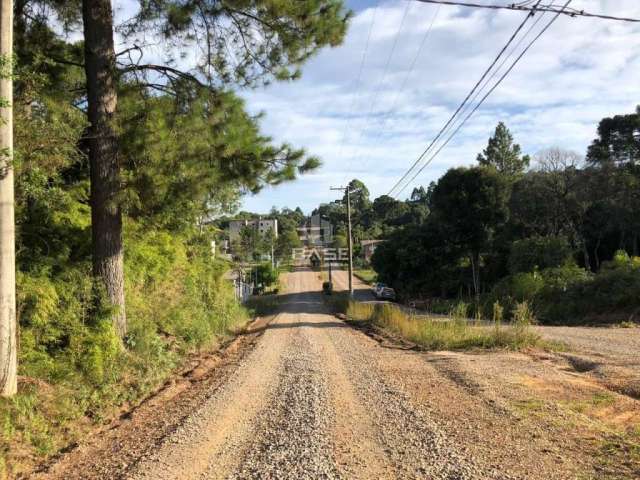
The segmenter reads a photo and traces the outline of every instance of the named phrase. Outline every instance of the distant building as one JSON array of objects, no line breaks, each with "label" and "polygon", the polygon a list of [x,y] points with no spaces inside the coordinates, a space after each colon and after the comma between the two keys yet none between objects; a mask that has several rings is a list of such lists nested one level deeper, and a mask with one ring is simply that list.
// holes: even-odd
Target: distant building
[{"label": "distant building", "polygon": [[331,246],[333,239],[333,227],[331,223],[323,218],[319,215],[313,215],[306,220],[305,223],[298,228],[298,234],[301,241],[305,246],[310,247],[315,246],[326,247]]},{"label": "distant building", "polygon": [[361,249],[363,257],[366,262],[370,262],[373,254],[378,245],[385,240],[377,240],[373,239],[371,240],[361,240],[360,245],[361,243]]},{"label": "distant building", "polygon": [[233,220],[229,221],[228,235],[231,243],[240,239],[240,233],[244,227],[257,229],[260,234],[263,235],[272,230],[276,239],[278,235],[278,223],[277,219],[270,219],[256,218],[258,219],[246,220]]}]

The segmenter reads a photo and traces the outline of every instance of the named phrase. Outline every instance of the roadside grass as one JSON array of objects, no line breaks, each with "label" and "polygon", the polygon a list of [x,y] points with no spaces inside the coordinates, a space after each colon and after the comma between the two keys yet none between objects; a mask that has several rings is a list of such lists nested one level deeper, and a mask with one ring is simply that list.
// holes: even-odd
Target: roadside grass
[{"label": "roadside grass", "polygon": [[376,281],[377,277],[377,275],[375,271],[371,269],[359,269],[354,271],[354,275],[364,282],[370,284]]},{"label": "roadside grass", "polygon": [[606,468],[617,469],[620,462],[634,470],[637,475],[640,470],[640,426],[636,425],[635,428],[625,432],[609,434],[600,442],[599,454],[598,458],[602,466]]},{"label": "roadside grass", "polygon": [[512,401],[512,407],[524,418],[539,424],[546,424],[545,429],[549,429],[561,438],[565,438],[580,445],[580,449],[588,455],[593,461],[591,472],[584,472],[576,476],[576,480],[617,480],[637,478],[640,471],[640,424],[620,424],[609,421],[599,413],[604,409],[614,407],[620,396],[610,392],[604,391],[594,393],[581,399],[563,400],[546,394],[544,398],[527,398]]},{"label": "roadside grass", "polygon": [[591,397],[584,399],[564,402],[564,406],[570,410],[579,413],[585,413],[598,408],[604,408],[613,405],[617,399],[612,393],[605,391],[594,393]]},{"label": "roadside grass", "polygon": [[462,316],[464,308],[460,307],[451,312],[451,319],[417,317],[409,314],[394,305],[349,302],[346,313],[350,320],[371,322],[380,327],[396,334],[428,350],[447,350],[490,349],[504,348],[514,350],[518,350],[530,347],[552,349],[554,345],[542,339],[541,336],[531,330],[530,326],[534,321],[531,312],[526,304],[519,304],[514,313],[514,320],[508,324],[503,324],[499,318],[492,322],[471,322]]}]

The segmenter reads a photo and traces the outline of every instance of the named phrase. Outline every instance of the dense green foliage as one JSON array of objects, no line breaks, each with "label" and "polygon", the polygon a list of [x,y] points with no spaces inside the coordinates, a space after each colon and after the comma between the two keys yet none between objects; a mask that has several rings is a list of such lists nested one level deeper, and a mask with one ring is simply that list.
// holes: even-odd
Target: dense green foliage
[{"label": "dense green foliage", "polygon": [[396,223],[380,215],[387,241],[378,247],[371,261],[380,280],[392,285],[404,299],[423,298],[429,304],[446,306],[450,299],[469,297],[479,292],[475,309],[489,317],[496,301],[502,303],[507,319],[518,302],[528,301],[540,321],[550,323],[599,323],[638,319],[640,308],[638,259],[640,231],[640,111],[603,119],[583,165],[579,155],[556,148],[544,150],[536,155],[533,169],[523,171],[528,162],[504,125],[499,125],[486,150],[478,157],[481,167],[450,170],[427,189],[416,189],[409,200],[401,202],[382,196],[372,204],[393,205],[395,212],[423,200],[428,212],[426,219]]},{"label": "dense green foliage", "polygon": [[546,237],[533,237],[516,240],[512,242],[508,261],[509,271],[513,274],[521,272],[531,272],[537,269],[542,269],[558,267],[572,262],[572,252],[568,241],[563,237],[550,236]]}]

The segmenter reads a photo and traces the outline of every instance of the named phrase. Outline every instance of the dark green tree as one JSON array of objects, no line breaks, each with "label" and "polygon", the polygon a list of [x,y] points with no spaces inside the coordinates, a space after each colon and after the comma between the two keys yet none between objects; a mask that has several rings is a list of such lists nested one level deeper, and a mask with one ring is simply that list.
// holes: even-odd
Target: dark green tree
[{"label": "dark green tree", "polygon": [[508,197],[508,185],[503,175],[497,173],[495,169],[483,167],[459,168],[449,170],[438,182],[433,197],[434,212],[442,226],[442,232],[448,240],[467,253],[471,265],[473,289],[477,296],[480,292],[481,254],[489,250],[496,233],[502,228],[508,217],[507,201]]},{"label": "dark green tree", "polygon": [[529,165],[531,158],[527,155],[522,155],[520,146],[513,143],[513,136],[503,122],[499,122],[493,136],[489,138],[488,144],[481,154],[477,155],[477,160],[481,166],[493,166],[496,170],[510,179],[514,179],[523,174],[525,170]]},{"label": "dark green tree", "polygon": [[[66,30],[80,30],[84,40],[84,56],[80,62],[66,58],[51,58],[58,63],[74,63],[85,72],[84,91],[86,95],[78,105],[85,105],[88,120],[87,151],[90,169],[92,224],[93,270],[98,288],[106,292],[107,299],[114,307],[113,324],[122,336],[126,331],[123,252],[123,203],[119,127],[123,123],[117,110],[121,84],[136,85],[141,96],[163,94],[175,97],[178,105],[204,91],[216,94],[220,88],[230,84],[249,86],[276,80],[292,79],[299,76],[301,65],[323,46],[340,44],[345,34],[349,15],[339,0],[322,0],[273,2],[258,0],[231,4],[209,0],[140,1],[138,13],[122,25],[115,25],[111,0],[87,0],[68,2],[53,0],[34,1],[18,4],[19,20],[47,26],[48,22],[62,24]],[[317,166],[317,161],[303,162],[301,156],[272,147],[252,154],[245,148],[245,155],[225,163],[223,173],[252,180],[247,185],[253,192],[261,183],[276,183],[294,178],[297,172]],[[159,65],[141,62],[147,49],[159,42],[164,43],[165,61]],[[199,52],[197,64],[189,70],[178,69],[177,64],[186,50]],[[114,33],[117,28],[131,46],[118,53],[114,47]],[[254,168],[254,161],[264,153],[275,160],[266,168]],[[214,99],[203,106],[208,115],[222,115]]]},{"label": "dark green tree", "polygon": [[[361,224],[364,218],[371,208],[370,194],[368,189],[364,183],[357,179],[353,179],[348,184],[349,191],[356,191],[350,194],[351,207],[352,223],[354,224]],[[346,191],[343,197],[343,204],[346,205]]]},{"label": "dark green tree", "polygon": [[611,164],[619,166],[625,164],[636,164],[640,163],[640,104],[635,113],[623,115],[617,115],[609,118],[605,118],[601,120],[598,126],[598,136],[589,147],[586,160],[590,165],[602,165]]}]

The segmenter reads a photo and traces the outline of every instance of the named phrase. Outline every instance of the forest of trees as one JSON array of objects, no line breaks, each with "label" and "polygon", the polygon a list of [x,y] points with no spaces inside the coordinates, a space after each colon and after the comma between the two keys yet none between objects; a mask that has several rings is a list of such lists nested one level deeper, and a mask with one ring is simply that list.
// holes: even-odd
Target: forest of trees
[{"label": "forest of trees", "polygon": [[[21,380],[17,396],[0,404],[0,422],[11,432],[0,439],[1,458],[7,458],[15,441],[30,448],[14,449],[12,455],[53,452],[71,439],[65,420],[82,417],[99,419],[108,408],[136,398],[153,388],[190,351],[211,341],[244,317],[222,275],[225,266],[211,259],[210,243],[217,232],[204,220],[236,209],[243,194],[292,179],[319,166],[319,160],[288,144],[277,144],[260,132],[260,116],[249,115],[236,89],[298,78],[303,63],[323,47],[338,45],[343,40],[350,15],[339,0],[218,2],[192,1],[139,2],[136,16],[116,25],[110,0],[18,0],[14,2],[13,58],[3,57],[2,66],[12,65],[14,74],[4,78],[13,90],[14,100],[1,105],[14,121],[14,148],[3,148],[7,170],[15,172],[16,308],[3,308],[0,320],[0,386],[5,397],[16,394],[15,358]],[[185,70],[181,51],[197,52],[196,66]],[[55,386],[55,399],[43,396],[40,384]],[[116,52],[115,35],[129,46]],[[163,52],[161,61],[153,49],[160,46]]]},{"label": "forest of trees", "polygon": [[540,321],[561,323],[606,322],[633,319],[640,313],[640,149],[640,106],[636,112],[603,119],[598,126],[597,135],[584,157],[577,153],[556,148],[542,150],[532,159],[523,155],[504,124],[498,125],[486,148],[477,158],[478,166],[451,169],[427,189],[415,190],[410,200],[401,204],[383,197],[376,199],[373,206],[382,201],[395,205],[394,212],[409,211],[415,201],[423,201],[426,213],[416,221],[393,220],[385,221],[371,208],[370,212],[390,230],[374,255],[373,265],[381,280],[395,287],[404,298],[474,298],[477,307],[490,313],[493,302],[500,301],[510,308],[517,300],[533,303]]}]

